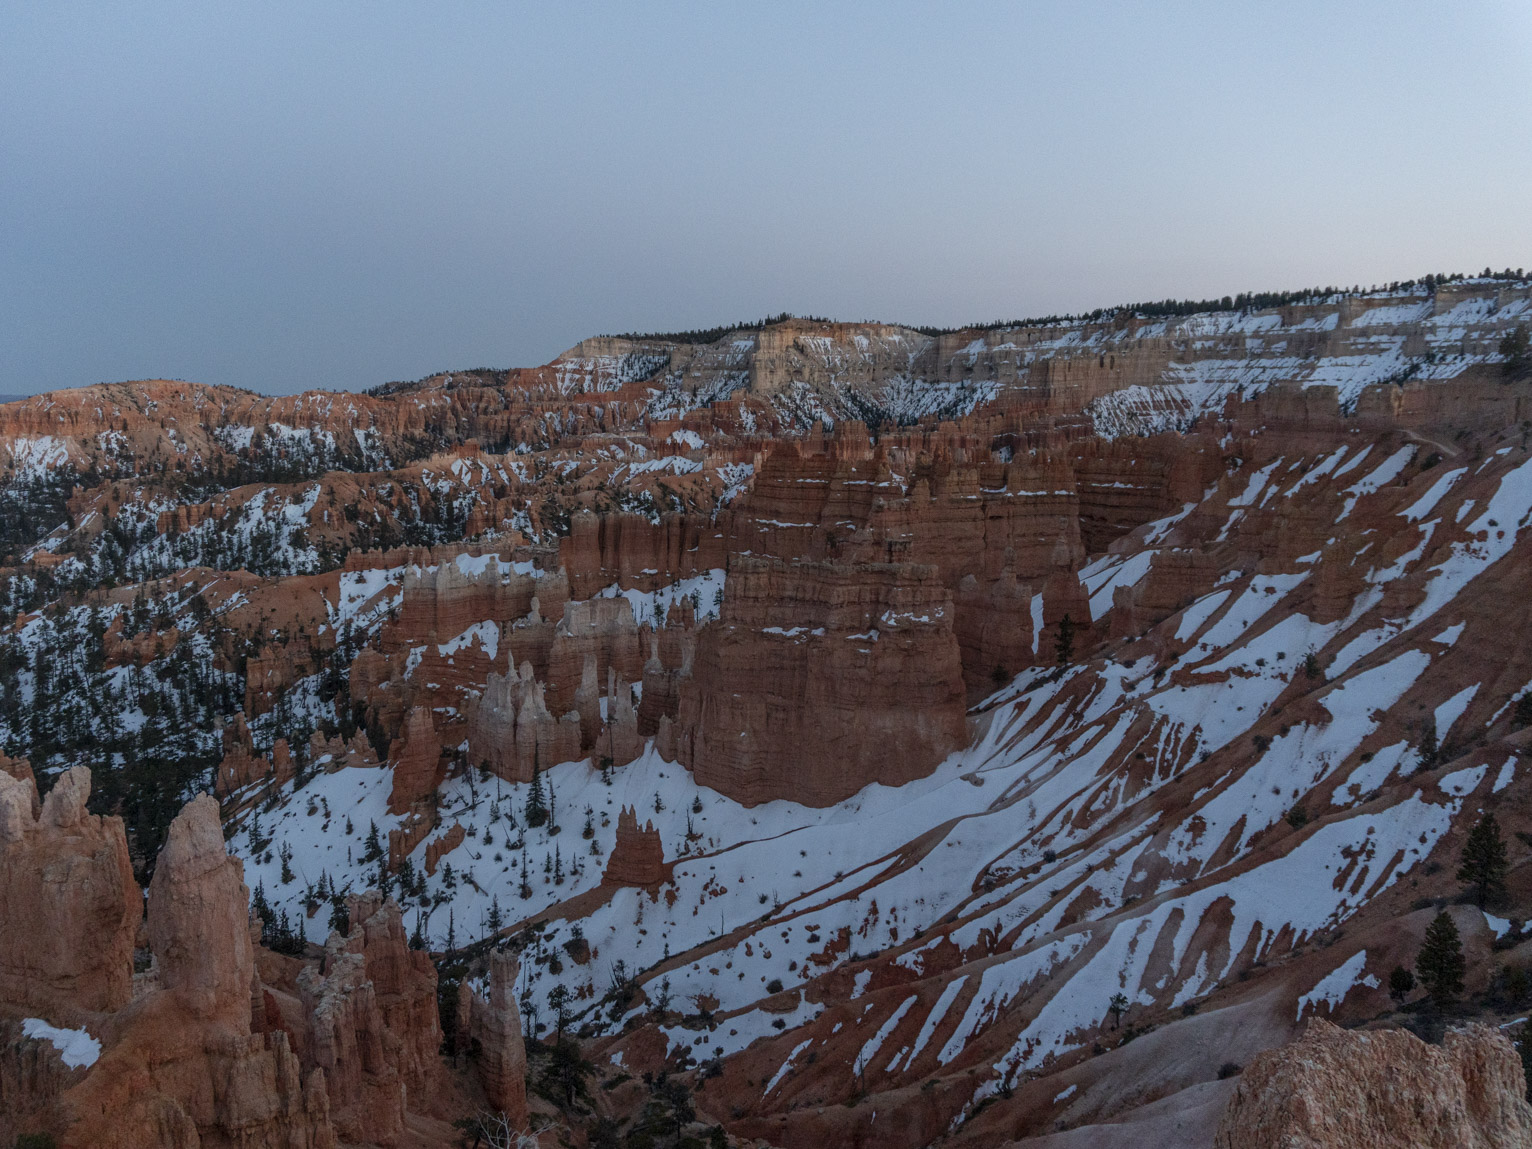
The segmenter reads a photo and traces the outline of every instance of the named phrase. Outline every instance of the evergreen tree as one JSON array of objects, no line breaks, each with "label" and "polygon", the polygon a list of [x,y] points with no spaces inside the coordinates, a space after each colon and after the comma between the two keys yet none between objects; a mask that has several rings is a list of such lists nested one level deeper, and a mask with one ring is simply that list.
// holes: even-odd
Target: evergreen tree
[{"label": "evergreen tree", "polygon": [[1396,966],[1389,975],[1389,992],[1396,1002],[1402,1005],[1405,999],[1415,989],[1416,981],[1413,973],[1402,966]]},{"label": "evergreen tree", "polygon": [[349,913],[344,895],[337,894],[331,897],[331,909],[328,921],[330,930],[343,936],[347,933],[349,926]]},{"label": "evergreen tree", "polygon": [[1114,1029],[1120,1028],[1120,1017],[1127,1010],[1129,1003],[1124,993],[1118,992],[1113,995],[1109,1002],[1108,1009],[1114,1021]]},{"label": "evergreen tree", "polygon": [[524,810],[524,818],[529,827],[541,826],[548,818],[548,810],[543,793],[542,782],[536,749],[534,747],[534,768],[533,777]]},{"label": "evergreen tree", "polygon": [[382,848],[380,842],[378,829],[375,821],[370,823],[369,830],[364,840],[364,848],[361,861],[366,862],[374,861],[382,857]]},{"label": "evergreen tree", "polygon": [[1061,668],[1067,665],[1073,660],[1074,650],[1075,625],[1070,615],[1066,613],[1060,622],[1055,641],[1055,652],[1057,664]]},{"label": "evergreen tree", "polygon": [[1506,845],[1501,836],[1496,819],[1492,813],[1486,813],[1471,830],[1465,842],[1457,875],[1458,880],[1476,886],[1476,900],[1479,907],[1483,908],[1489,895],[1504,891],[1508,864]]},{"label": "evergreen tree", "polygon": [[1430,994],[1433,1001],[1438,1007],[1444,1007],[1452,1002],[1463,989],[1466,966],[1457,928],[1449,915],[1444,912],[1438,914],[1427,929],[1416,963],[1416,973],[1420,982]]},{"label": "evergreen tree", "polygon": [[1436,729],[1434,721],[1428,720],[1423,728],[1418,751],[1418,770],[1428,770],[1435,766],[1439,756],[1439,749]]},{"label": "evergreen tree", "polygon": [[549,992],[548,999],[549,1006],[555,1011],[556,1029],[556,1041],[562,1041],[564,1028],[568,1018],[569,990],[561,983],[556,983]]},{"label": "evergreen tree", "polygon": [[498,935],[503,926],[503,915],[498,903],[498,894],[492,897],[492,902],[488,916],[488,929],[492,935]]}]

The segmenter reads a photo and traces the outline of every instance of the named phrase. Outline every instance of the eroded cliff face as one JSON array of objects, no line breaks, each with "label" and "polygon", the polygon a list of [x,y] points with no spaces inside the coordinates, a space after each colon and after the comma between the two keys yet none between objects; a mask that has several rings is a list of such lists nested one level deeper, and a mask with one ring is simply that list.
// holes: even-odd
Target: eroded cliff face
[{"label": "eroded cliff face", "polygon": [[[102,838],[101,856],[119,860],[133,897],[100,939],[79,937],[50,901],[39,903],[35,931],[5,933],[31,979],[10,975],[0,988],[0,1016],[19,1014],[76,1032],[80,1045],[49,1055],[58,1038],[12,1034],[0,1058],[0,1089],[6,1101],[8,1136],[30,1129],[50,1132],[63,1147],[245,1146],[257,1149],[326,1149],[338,1142],[394,1145],[406,1136],[407,1113],[435,1113],[446,1103],[434,966],[426,955],[408,948],[398,906],[375,893],[352,898],[349,933],[332,935],[318,963],[282,957],[253,944],[261,923],[250,920],[242,863],[225,850],[217,803],[207,794],[191,801],[173,822],[150,885],[145,930],[152,958],[150,970],[133,978],[133,942],[142,911],[129,874],[121,822],[77,814],[90,785],[89,772],[79,767],[55,786],[23,839],[8,838],[4,878],[11,891],[74,873],[80,838]],[[16,809],[31,817],[19,784],[6,775],[0,785],[7,828]],[[515,1010],[498,1020],[504,1046],[520,1038]],[[91,982],[78,969],[84,955],[96,960]],[[92,882],[84,875],[75,894],[87,902]]]},{"label": "eroded cliff face", "polygon": [[148,933],[155,966],[141,992],[103,1027],[112,1035],[83,1079],[58,1097],[54,1116],[62,1146],[250,1145],[300,1149],[321,1149],[334,1144],[323,1071],[304,1071],[284,1032],[257,1034],[251,1030],[251,1005],[256,966],[247,921],[248,891],[242,879],[242,863],[226,854],[216,802],[205,794],[191,802],[173,822],[148,896]]},{"label": "eroded cliff face", "polygon": [[1448,1032],[1441,1047],[1433,1047],[1406,1031],[1348,1031],[1316,1019],[1295,1044],[1261,1054],[1244,1072],[1216,1133],[1215,1149],[1262,1149],[1302,1145],[1323,1149],[1422,1146],[1462,1149],[1532,1145],[1532,1119],[1520,1058],[1505,1035],[1483,1025]]},{"label": "eroded cliff face", "polygon": [[78,766],[59,778],[41,805],[29,770],[21,779],[0,771],[0,924],[0,1001],[39,1011],[109,1011],[121,1008],[131,998],[134,937],[142,912],[141,894],[134,880],[120,819],[90,814],[85,810],[90,791],[90,772]]},{"label": "eroded cliff face", "polygon": [[[78,760],[99,765],[97,807],[120,815],[144,880],[163,837],[155,966],[126,1005],[132,929],[118,957],[48,958],[0,939],[0,969],[41,1012],[74,984],[103,987],[103,1054],[90,1071],[0,1060],[0,1083],[67,1100],[87,1085],[166,1143],[388,1141],[437,1096],[434,973],[403,942],[415,930],[437,951],[499,930],[506,958],[484,956],[459,982],[457,1026],[482,1048],[470,1089],[517,1110],[519,1010],[546,1035],[556,990],[621,1114],[643,1108],[642,1073],[684,1074],[705,1117],[776,1145],[991,1146],[1041,1135],[1075,1146],[1143,1124],[1144,1136],[1207,1145],[1233,1081],[1218,1069],[1297,1039],[1310,1018],[1386,1023],[1388,970],[1411,962],[1436,901],[1454,899],[1457,851],[1482,810],[1502,819],[1514,872],[1503,906],[1453,906],[1477,1001],[1490,1002],[1499,964],[1532,961],[1512,922],[1527,913],[1523,715],[1532,662],[1512,635],[1527,621],[1530,386],[1502,372],[1497,340],[1531,317],[1528,285],[1483,282],[1169,319],[1135,316],[932,335],[887,326],[790,322],[705,344],[591,340],[542,369],[435,377],[357,402],[240,398],[186,385],[133,385],[0,410],[0,467],[54,529],[5,539],[0,835],[19,858],[73,858],[101,895],[48,912],[79,933],[135,893],[111,885],[113,819],[55,828],[26,776],[53,781]],[[187,921],[233,929],[250,886],[312,947],[299,959],[233,944],[202,955],[183,946]],[[238,875],[202,826],[170,827],[165,810],[212,780]],[[165,1052],[160,1033],[191,1033],[192,1053]],[[271,1098],[262,1116],[217,1081]]]}]

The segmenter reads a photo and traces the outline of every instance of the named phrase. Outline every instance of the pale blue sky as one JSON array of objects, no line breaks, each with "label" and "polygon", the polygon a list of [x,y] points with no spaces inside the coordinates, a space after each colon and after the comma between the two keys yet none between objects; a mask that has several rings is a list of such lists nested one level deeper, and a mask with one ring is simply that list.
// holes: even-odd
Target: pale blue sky
[{"label": "pale blue sky", "polygon": [[161,375],[285,392],[307,387],[357,388],[446,368],[540,364],[589,333],[706,326],[780,311],[939,324],[1087,309],[1132,300],[1373,281],[1532,262],[1532,4],[1516,3],[772,3],[446,3],[36,3],[0,2],[0,394]]}]

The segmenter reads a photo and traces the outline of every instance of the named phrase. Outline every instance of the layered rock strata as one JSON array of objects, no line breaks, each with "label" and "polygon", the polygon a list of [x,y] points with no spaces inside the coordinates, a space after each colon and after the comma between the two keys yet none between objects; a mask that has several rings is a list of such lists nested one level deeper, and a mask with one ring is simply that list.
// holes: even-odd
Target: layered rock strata
[{"label": "layered rock strata", "polygon": [[131,998],[134,936],[142,914],[141,894],[134,880],[121,819],[88,814],[85,808],[90,792],[90,772],[77,766],[59,778],[41,805],[29,770],[21,780],[8,771],[0,772],[0,1003],[51,1013],[111,1011],[123,1007]]},{"label": "layered rock strata", "polygon": [[1260,1054],[1245,1071],[1217,1130],[1215,1149],[1287,1149],[1295,1146],[1336,1149],[1430,1146],[1442,1149],[1474,1149],[1532,1145],[1532,1116],[1520,1059],[1506,1036],[1481,1024],[1448,1033],[1442,1046],[1430,1046],[1404,1030],[1348,1031],[1316,1019],[1297,1043]]}]

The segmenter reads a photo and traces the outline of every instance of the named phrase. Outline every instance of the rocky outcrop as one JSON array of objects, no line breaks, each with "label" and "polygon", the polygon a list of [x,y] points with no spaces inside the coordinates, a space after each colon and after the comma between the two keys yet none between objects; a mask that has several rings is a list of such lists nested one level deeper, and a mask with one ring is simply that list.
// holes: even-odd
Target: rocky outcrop
[{"label": "rocky outcrop", "polygon": [[[25,758],[10,758],[0,751],[0,773],[5,773],[20,783],[33,785],[35,800],[35,777],[29,761]],[[35,802],[36,807],[40,808],[40,802]],[[37,808],[32,813],[37,814]]]},{"label": "rocky outcrop", "polygon": [[58,1098],[62,1149],[109,1145],[123,1149],[157,1146],[239,1145],[260,1149],[327,1149],[334,1144],[323,1071],[304,1072],[286,1032],[252,1033],[251,1010],[254,964],[241,863],[225,853],[216,801],[204,794],[190,803],[173,822],[149,891],[149,937],[155,960],[155,979],[113,1022],[117,1037],[82,1082]]},{"label": "rocky outcrop", "polygon": [[515,986],[521,965],[513,952],[501,949],[490,952],[487,999],[470,993],[461,994],[460,1007],[466,1005],[468,1028],[478,1052],[478,1067],[486,1099],[493,1110],[504,1114],[514,1128],[525,1128],[527,1114],[525,1084],[526,1057],[519,1010],[515,998]]},{"label": "rocky outcrop", "polygon": [[436,993],[437,976],[428,954],[409,948],[400,910],[391,899],[385,900],[375,890],[349,899],[349,928],[346,940],[347,951],[364,957],[366,974],[373,986],[385,1028],[398,1040],[397,1066],[410,1098],[425,1103],[439,1072],[438,1053],[442,1041]]},{"label": "rocky outcrop", "polygon": [[652,887],[664,879],[663,843],[651,820],[640,829],[634,808],[624,806],[619,813],[614,844],[603,874],[603,884],[614,886]]},{"label": "rocky outcrop", "polygon": [[436,1054],[441,1038],[436,1009],[436,973],[425,955],[408,950],[398,905],[371,892],[351,900],[347,935],[331,934],[321,966],[306,966],[296,980],[307,1023],[305,1060],[325,1072],[333,1123],[343,1139],[395,1145],[403,1135],[406,1110],[432,1108],[442,1071]]},{"label": "rocky outcrop", "polygon": [[692,676],[681,688],[679,758],[701,782],[749,805],[781,798],[818,806],[838,802],[873,782],[896,786],[925,774],[965,740],[965,692],[950,596],[933,568],[911,564],[787,563],[740,557],[730,569],[720,621],[701,632]]},{"label": "rocky outcrop", "polygon": [[1442,1149],[1473,1149],[1532,1145],[1532,1115],[1519,1056],[1504,1035],[1481,1024],[1448,1033],[1442,1047],[1430,1046],[1406,1031],[1347,1031],[1322,1020],[1314,1020],[1298,1043],[1260,1054],[1246,1070],[1220,1124],[1215,1141],[1216,1149],[1287,1149],[1298,1146],[1331,1149],[1432,1146]]},{"label": "rocky outcrop", "polygon": [[92,782],[88,768],[76,766],[61,776],[40,806],[30,774],[20,781],[9,771],[0,772],[0,957],[0,1001],[53,1016],[58,1012],[108,1011],[120,1008],[131,998],[134,938],[142,913],[142,899],[132,871],[121,818],[93,816],[84,810]]},{"label": "rocky outcrop", "polygon": [[197,1016],[248,1028],[248,994],[254,974],[254,958],[248,925],[249,890],[244,884],[242,863],[226,853],[216,800],[203,793],[187,805],[172,824],[148,892],[148,933],[161,989],[174,994],[184,1009]]},{"label": "rocky outcrop", "polygon": [[395,761],[389,807],[390,813],[401,814],[408,812],[419,802],[433,793],[441,783],[444,773],[440,767],[441,747],[428,707],[418,706],[410,710],[403,734],[390,749],[390,755]]},{"label": "rocky outcrop", "polygon": [[441,858],[461,845],[465,839],[466,830],[460,823],[456,823],[440,838],[427,844],[425,858],[425,867],[427,875],[434,875]]}]

